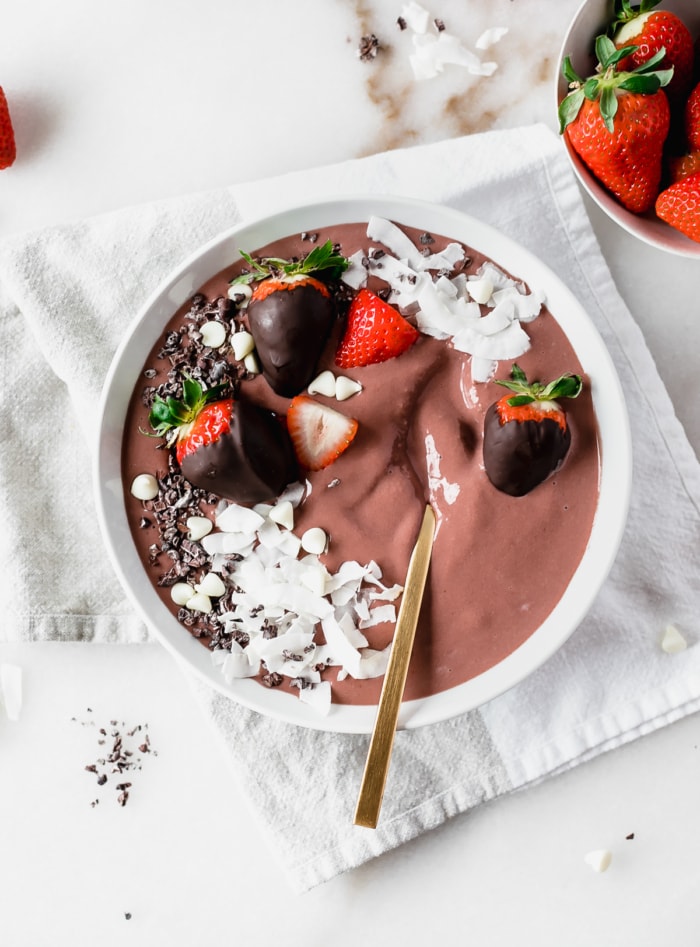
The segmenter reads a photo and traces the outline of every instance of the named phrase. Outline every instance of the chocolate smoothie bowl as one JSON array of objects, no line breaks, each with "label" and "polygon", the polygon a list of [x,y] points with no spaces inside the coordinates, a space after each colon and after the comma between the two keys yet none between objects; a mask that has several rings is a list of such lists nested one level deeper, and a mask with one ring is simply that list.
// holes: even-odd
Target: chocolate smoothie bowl
[{"label": "chocolate smoothie bowl", "polygon": [[444,208],[401,199],[359,198],[300,208],[227,232],[185,263],[144,307],[117,353],[105,385],[96,479],[99,517],[114,568],[144,620],[166,646],[215,687],[255,710],[305,726],[347,732],[371,731],[409,559],[426,502],[438,518],[430,569],[399,725],[415,727],[462,713],[501,693],[542,664],[578,626],[608,573],[624,528],[629,490],[631,450],[623,397],[609,355],[591,322],[559,280],[530,254],[482,223]]}]

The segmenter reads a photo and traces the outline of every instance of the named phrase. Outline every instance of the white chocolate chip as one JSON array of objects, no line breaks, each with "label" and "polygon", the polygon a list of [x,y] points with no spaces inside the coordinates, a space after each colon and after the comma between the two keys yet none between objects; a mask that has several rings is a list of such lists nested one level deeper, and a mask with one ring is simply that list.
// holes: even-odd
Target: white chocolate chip
[{"label": "white chocolate chip", "polygon": [[212,609],[212,602],[208,595],[201,592],[195,592],[195,594],[191,596],[185,604],[187,608],[194,611],[198,611],[207,615]]},{"label": "white chocolate chip", "polygon": [[217,321],[210,321],[203,324],[200,329],[203,344],[208,347],[213,348],[218,348],[222,346],[226,339],[226,329],[224,325]]},{"label": "white chocolate chip", "polygon": [[226,588],[220,576],[214,572],[210,572],[203,576],[200,582],[195,586],[196,592],[209,597],[219,597],[225,593]]},{"label": "white chocolate chip", "polygon": [[231,342],[234,358],[237,360],[243,360],[255,350],[254,339],[251,333],[245,330],[234,333],[231,337]]},{"label": "white chocolate chip", "polygon": [[227,294],[229,298],[235,301],[240,308],[246,306],[252,295],[252,289],[249,285],[242,283],[231,284],[228,290]]},{"label": "white chocolate chip", "polygon": [[488,277],[478,279],[468,280],[467,287],[470,297],[476,302],[480,304],[485,304],[490,300],[494,290],[494,286],[492,282]]},{"label": "white chocolate chip", "polygon": [[600,849],[588,852],[584,857],[584,862],[596,872],[605,872],[610,865],[612,858],[612,853],[608,850]]},{"label": "white chocolate chip", "polygon": [[271,520],[279,525],[291,530],[294,524],[294,509],[292,503],[288,500],[282,500],[277,503],[270,511],[268,515]]},{"label": "white chocolate chip", "polygon": [[326,551],[328,543],[328,537],[324,530],[318,527],[312,527],[304,532],[301,538],[301,543],[303,550],[311,554],[319,555]]},{"label": "white chocolate chip", "polygon": [[331,371],[327,370],[321,373],[309,384],[307,389],[309,394],[321,394],[328,397],[335,397],[336,393],[336,381],[335,377]]},{"label": "white chocolate chip", "polygon": [[186,520],[186,524],[188,531],[188,538],[192,541],[198,541],[210,533],[213,527],[213,522],[206,517],[200,516],[191,516]]},{"label": "white chocolate chip", "polygon": [[245,370],[251,374],[259,374],[261,369],[255,354],[256,353],[252,352],[243,359]]},{"label": "white chocolate chip", "polygon": [[184,607],[194,594],[194,589],[189,584],[182,582],[177,582],[171,588],[170,593],[172,601],[176,604]]},{"label": "white chocolate chip", "polygon": [[154,499],[158,494],[158,483],[156,478],[151,474],[139,474],[134,479],[131,485],[131,492],[134,497],[140,500],[145,501]]},{"label": "white chocolate chip", "polygon": [[335,384],[335,396],[338,401],[343,401],[362,391],[362,385],[358,382],[345,376],[337,376]]},{"label": "white chocolate chip", "polygon": [[674,625],[670,624],[665,628],[661,642],[661,647],[666,653],[673,654],[679,653],[683,651],[687,648],[687,641],[680,632]]}]

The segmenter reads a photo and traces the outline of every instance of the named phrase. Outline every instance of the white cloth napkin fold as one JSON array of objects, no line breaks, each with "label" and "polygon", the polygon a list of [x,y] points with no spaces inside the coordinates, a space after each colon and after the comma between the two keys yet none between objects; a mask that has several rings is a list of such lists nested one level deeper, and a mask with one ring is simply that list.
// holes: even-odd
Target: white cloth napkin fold
[{"label": "white cloth napkin fold", "polygon": [[[631,407],[635,476],[629,523],[618,559],[592,610],[568,643],[533,676],[478,710],[445,723],[398,734],[379,827],[375,831],[354,827],[351,820],[369,738],[307,731],[259,716],[192,679],[192,685],[219,734],[238,780],[294,888],[301,892],[400,844],[483,801],[560,772],[700,708],[700,650],[697,646],[697,617],[700,600],[700,467],[677,419],[639,331],[616,290],[591,229],[560,142],[545,126],[489,133],[376,156],[143,207],[11,239],[0,245],[0,301],[4,384],[0,412],[4,433],[0,478],[5,528],[0,533],[11,606],[0,629],[0,639],[146,640],[148,633],[127,605],[103,554],[91,502],[90,452],[98,394],[117,340],[145,298],[181,259],[210,237],[237,222],[288,206],[343,194],[393,194],[443,202],[491,223],[533,251],[569,285],[597,325],[613,356]],[[659,643],[666,624],[675,622],[690,644],[682,654],[665,654]]]}]

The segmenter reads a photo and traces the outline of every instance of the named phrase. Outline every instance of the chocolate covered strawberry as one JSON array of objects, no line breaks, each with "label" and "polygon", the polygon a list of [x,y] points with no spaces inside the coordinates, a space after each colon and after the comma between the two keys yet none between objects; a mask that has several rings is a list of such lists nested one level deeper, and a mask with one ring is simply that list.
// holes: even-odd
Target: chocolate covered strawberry
[{"label": "chocolate covered strawberry", "polygon": [[670,80],[673,70],[657,69],[663,58],[662,51],[631,72],[619,71],[618,64],[633,48],[617,49],[609,38],[600,35],[596,41],[596,52],[600,66],[599,72],[585,80],[576,74],[567,56],[562,70],[572,89],[559,106],[560,129],[575,151],[600,182],[631,212],[641,214],[653,207],[661,179],[663,151],[670,125],[670,108],[663,88]]},{"label": "chocolate covered strawberry", "polygon": [[510,380],[499,380],[494,382],[509,389],[514,394],[504,396],[488,408],[484,422],[483,456],[485,471],[492,484],[501,491],[515,497],[523,496],[540,484],[560,466],[570,447],[571,435],[565,412],[558,399],[578,397],[582,389],[582,379],[578,375],[566,374],[545,385],[535,382],[528,382],[526,375],[517,364],[513,364]]},{"label": "chocolate covered strawberry", "polygon": [[283,423],[271,412],[256,405],[226,396],[226,386],[217,386],[205,391],[195,379],[184,377],[182,399],[155,397],[148,419],[156,435],[165,436],[170,446],[174,446],[177,460],[185,477],[193,484],[219,496],[243,504],[252,504],[272,499],[297,477],[297,468],[292,446]]},{"label": "chocolate covered strawberry", "polygon": [[656,200],[655,207],[657,216],[671,226],[696,242],[700,242],[700,170],[687,175],[661,192]]},{"label": "chocolate covered strawberry", "polygon": [[634,6],[627,0],[616,0],[611,32],[612,38],[617,48],[621,49],[633,45],[637,48],[621,61],[620,69],[630,70],[646,63],[661,50],[665,51],[664,66],[675,70],[667,88],[669,95],[675,100],[679,100],[687,94],[693,79],[694,48],[693,39],[689,29],[679,16],[668,10],[654,10],[661,0],[642,0],[639,5]]},{"label": "chocolate covered strawberry", "polygon": [[358,291],[351,304],[348,312],[346,328],[336,353],[335,362],[340,368],[352,368],[382,362],[400,355],[416,342],[420,333],[395,308],[368,289],[364,288]]},{"label": "chocolate covered strawberry", "polygon": [[358,429],[358,422],[306,395],[299,395],[291,401],[287,415],[287,426],[297,458],[301,466],[309,470],[320,470],[330,465],[348,448],[354,439]]},{"label": "chocolate covered strawberry", "polygon": [[234,280],[231,284],[256,284],[247,308],[248,321],[264,376],[276,393],[289,398],[298,394],[312,379],[335,318],[335,305],[327,282],[338,279],[348,265],[347,259],[338,253],[330,240],[315,248],[302,260],[286,260],[275,258],[254,259],[247,253],[241,252],[251,269]]}]

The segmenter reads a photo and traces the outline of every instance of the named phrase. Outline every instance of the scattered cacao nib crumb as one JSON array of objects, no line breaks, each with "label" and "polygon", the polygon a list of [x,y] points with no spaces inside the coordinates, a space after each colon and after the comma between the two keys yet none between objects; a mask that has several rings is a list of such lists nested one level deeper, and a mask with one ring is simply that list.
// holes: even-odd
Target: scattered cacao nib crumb
[{"label": "scattered cacao nib crumb", "polygon": [[443,20],[439,18],[434,18],[434,23],[437,30],[441,32],[445,30],[445,24]]},{"label": "scattered cacao nib crumb", "polygon": [[277,672],[272,672],[262,676],[261,680],[264,685],[271,688],[280,686],[283,682],[283,676]]},{"label": "scattered cacao nib crumb", "polygon": [[625,836],[626,840],[633,840],[635,837],[635,833],[633,832]]},{"label": "scattered cacao nib crumb", "polygon": [[302,232],[301,237],[302,241],[308,241],[312,243],[316,243],[319,237],[318,232],[309,233],[307,232]]},{"label": "scattered cacao nib crumb", "polygon": [[432,235],[428,232],[424,232],[424,233],[420,235],[419,241],[422,246],[432,245],[435,241]]},{"label": "scattered cacao nib crumb", "polygon": [[124,912],[124,917],[126,920],[130,920],[132,917],[132,916],[131,912]]},{"label": "scattered cacao nib crumb", "polygon": [[357,51],[357,55],[361,61],[370,61],[375,59],[380,49],[382,49],[378,39],[375,34],[369,34],[362,37]]},{"label": "scattered cacao nib crumb", "polygon": [[396,21],[398,26],[401,31],[403,31],[407,28],[407,24],[405,18],[401,16],[399,16]]},{"label": "scattered cacao nib crumb", "polygon": [[[111,747],[108,753],[99,756],[96,761],[85,765],[84,769],[97,777],[96,782],[99,787],[105,787],[114,775],[120,776],[124,773],[135,773],[142,769],[141,757],[136,756],[131,743],[138,744],[137,749],[143,754],[158,755],[151,748],[149,736],[146,732],[148,725],[142,724],[126,729],[125,724],[114,719],[109,722],[109,731],[104,727],[98,727],[98,745],[103,746],[109,741]],[[121,779],[113,785],[117,793],[116,801],[121,807],[125,806],[129,798],[132,782]],[[94,718],[80,721],[83,726],[95,726]],[[99,804],[101,798],[95,798],[90,804],[93,808]],[[78,722],[78,718],[73,716],[72,721]],[[88,714],[93,712],[88,708]]]}]

